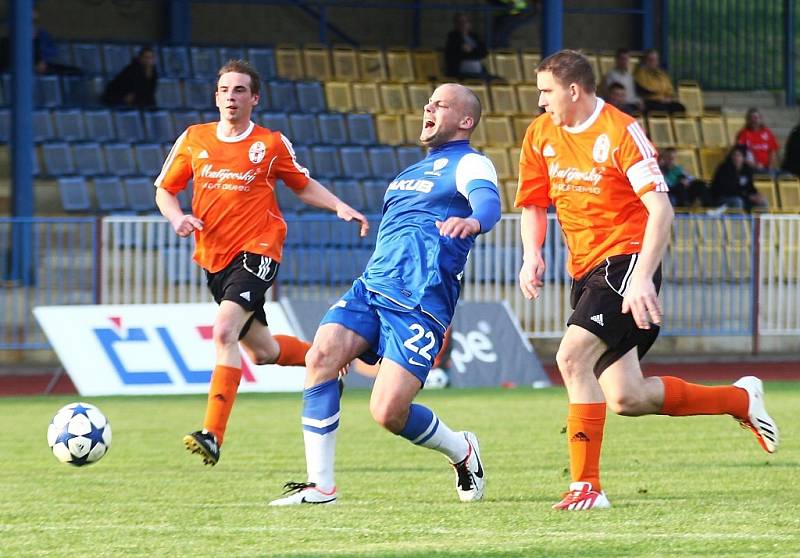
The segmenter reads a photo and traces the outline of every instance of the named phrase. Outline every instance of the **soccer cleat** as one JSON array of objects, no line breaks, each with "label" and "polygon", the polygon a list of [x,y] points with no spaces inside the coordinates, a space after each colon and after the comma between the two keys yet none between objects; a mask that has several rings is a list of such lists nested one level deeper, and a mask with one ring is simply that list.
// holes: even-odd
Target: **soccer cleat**
[{"label": "soccer cleat", "polygon": [[460,500],[464,502],[477,501],[481,499],[483,495],[485,484],[485,479],[477,437],[473,432],[462,432],[468,444],[468,452],[466,457],[460,462],[452,465],[455,471],[456,477],[456,490]]},{"label": "soccer cleat", "polygon": [[562,510],[578,510],[601,509],[610,508],[611,505],[604,492],[593,490],[592,484],[588,482],[572,482],[569,487],[569,491],[565,493],[563,499],[552,506],[553,509]]},{"label": "soccer cleat", "polygon": [[286,506],[308,504],[324,505],[325,504],[335,504],[337,497],[336,487],[326,492],[317,487],[315,483],[307,482],[303,483],[293,482],[289,482],[284,485],[284,497],[269,502],[269,506]]},{"label": "soccer cleat", "polygon": [[194,454],[199,454],[203,460],[204,464],[213,466],[217,464],[220,454],[220,449],[215,435],[209,432],[204,430],[191,433],[184,436],[183,441],[187,449]]},{"label": "soccer cleat", "polygon": [[767,413],[764,403],[763,384],[759,378],[752,376],[745,376],[736,381],[733,385],[747,391],[749,401],[747,418],[737,418],[742,427],[751,430],[755,435],[762,448],[769,453],[775,452],[779,443],[779,430],[777,424]]}]

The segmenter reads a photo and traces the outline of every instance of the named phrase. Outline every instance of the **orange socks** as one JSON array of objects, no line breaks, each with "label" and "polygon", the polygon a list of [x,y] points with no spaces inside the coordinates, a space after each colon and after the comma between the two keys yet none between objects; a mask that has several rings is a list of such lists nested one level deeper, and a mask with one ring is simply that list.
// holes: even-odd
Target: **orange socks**
[{"label": "orange socks", "polygon": [[732,386],[707,386],[689,383],[677,377],[661,376],[664,387],[664,400],[660,414],[674,416],[709,415],[717,415],[728,414],[738,418],[747,418],[749,401],[747,392],[743,389]]},{"label": "orange socks", "polygon": [[278,343],[280,347],[280,352],[276,364],[283,366],[305,366],[305,358],[306,354],[312,345],[293,336],[281,335],[275,335],[274,338]]},{"label": "orange socks", "polygon": [[218,444],[221,446],[229,417],[235,400],[242,373],[241,369],[223,365],[216,365],[212,374],[204,423],[204,429],[216,435]]},{"label": "orange socks", "polygon": [[583,403],[581,404],[569,404],[567,423],[567,431],[572,481],[590,482],[594,490],[600,491],[599,466],[606,411],[606,403]]}]

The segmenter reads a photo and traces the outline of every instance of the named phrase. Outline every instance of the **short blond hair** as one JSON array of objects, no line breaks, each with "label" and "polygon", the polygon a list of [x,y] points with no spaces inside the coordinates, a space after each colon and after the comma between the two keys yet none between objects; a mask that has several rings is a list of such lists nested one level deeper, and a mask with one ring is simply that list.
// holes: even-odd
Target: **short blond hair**
[{"label": "short blond hair", "polygon": [[218,80],[224,73],[234,72],[248,75],[251,79],[251,83],[250,88],[253,95],[260,95],[260,77],[257,71],[248,61],[241,59],[231,59],[220,68],[218,72]]}]

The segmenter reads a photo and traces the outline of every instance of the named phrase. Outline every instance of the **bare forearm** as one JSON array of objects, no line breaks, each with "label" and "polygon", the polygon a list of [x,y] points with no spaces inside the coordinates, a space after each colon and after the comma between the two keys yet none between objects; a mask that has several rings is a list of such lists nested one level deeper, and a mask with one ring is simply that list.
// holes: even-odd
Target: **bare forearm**
[{"label": "bare forearm", "polygon": [[183,217],[184,213],[176,196],[175,196],[163,188],[156,188],[156,203],[162,215],[171,223]]},{"label": "bare forearm", "polygon": [[521,233],[523,248],[523,257],[527,256],[534,253],[539,254],[543,245],[545,239],[547,227],[547,219],[546,208],[535,206],[523,207],[521,219]]},{"label": "bare forearm", "polygon": [[336,212],[342,202],[331,192],[321,184],[312,178],[304,188],[297,192],[298,199],[311,206]]},{"label": "bare forearm", "polygon": [[636,265],[636,272],[651,278],[663,258],[668,243],[674,214],[668,201],[666,204],[654,204],[648,208],[649,214],[639,259]]}]

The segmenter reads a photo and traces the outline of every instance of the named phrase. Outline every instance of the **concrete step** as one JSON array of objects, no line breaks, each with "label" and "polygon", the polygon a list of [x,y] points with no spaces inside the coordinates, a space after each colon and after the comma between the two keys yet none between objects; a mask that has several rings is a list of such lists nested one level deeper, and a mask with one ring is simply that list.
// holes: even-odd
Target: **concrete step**
[{"label": "concrete step", "polygon": [[761,108],[784,106],[784,99],[782,91],[764,91],[703,91],[703,99],[706,106],[710,107],[736,108],[740,108],[744,111],[748,108],[753,106]]}]

